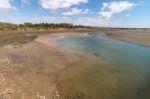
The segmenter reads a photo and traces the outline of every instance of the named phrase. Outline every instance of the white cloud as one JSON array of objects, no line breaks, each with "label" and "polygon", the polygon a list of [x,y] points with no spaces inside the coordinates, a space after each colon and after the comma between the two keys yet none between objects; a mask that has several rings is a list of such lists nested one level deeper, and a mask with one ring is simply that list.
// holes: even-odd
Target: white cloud
[{"label": "white cloud", "polygon": [[0,0],[0,11],[7,11],[12,10],[16,10],[16,8],[11,5],[12,0]]},{"label": "white cloud", "polygon": [[80,9],[76,7],[74,9],[73,7],[70,11],[64,12],[63,11],[62,15],[70,16],[73,15],[86,14],[89,12],[89,9]]},{"label": "white cloud", "polygon": [[29,0],[21,0],[21,3],[24,4],[29,4]]},{"label": "white cloud", "polygon": [[107,20],[111,18],[114,14],[123,12],[124,11],[128,10],[134,7],[135,5],[135,4],[128,1],[112,1],[114,2],[107,3],[103,3],[103,7],[102,7],[100,12],[101,18],[106,19],[107,19]]},{"label": "white cloud", "polygon": [[60,8],[69,8],[73,6],[74,5],[79,5],[81,3],[86,3],[89,1],[87,0],[39,0],[39,2],[42,7],[42,8],[50,10],[56,10]]}]

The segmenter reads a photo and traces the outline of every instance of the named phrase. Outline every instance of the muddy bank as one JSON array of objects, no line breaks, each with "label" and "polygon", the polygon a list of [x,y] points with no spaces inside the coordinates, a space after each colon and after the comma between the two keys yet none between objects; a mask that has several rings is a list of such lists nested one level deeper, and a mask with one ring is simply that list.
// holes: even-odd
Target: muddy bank
[{"label": "muddy bank", "polygon": [[11,44],[12,45],[20,45],[25,44],[31,42],[36,38],[38,34],[34,33],[24,33],[10,32],[3,32],[1,33],[0,34],[0,47]]},{"label": "muddy bank", "polygon": [[[61,38],[71,36],[83,36],[87,35],[87,32],[69,32],[65,33],[31,33],[27,33],[23,34],[17,33],[0,34],[1,35],[0,40],[0,44],[3,44],[0,48],[0,81],[1,79],[0,86],[0,98],[5,99],[11,98],[12,99],[58,99],[62,98],[66,99],[68,97],[68,93],[70,98],[79,98],[77,99],[84,97],[82,93],[75,89],[66,89],[69,88],[67,86],[63,86],[65,82],[63,77],[65,77],[63,75],[68,73],[69,72],[75,71],[77,73],[85,69],[86,66],[86,68],[92,66],[89,64],[93,64],[97,58],[101,58],[99,54],[95,53],[92,55],[84,55],[67,51],[59,47],[53,46],[51,46],[55,40]],[[142,42],[147,42],[146,45],[150,41],[149,36],[145,35],[144,36],[131,34],[122,34],[119,32],[118,34],[114,33],[113,32],[109,33],[106,32],[106,36],[116,39],[121,40],[131,41],[135,41],[135,43]],[[78,66],[83,66],[82,68],[78,68]],[[73,90],[72,92],[68,90]],[[146,44],[144,43],[139,43],[142,44]],[[117,71],[112,71],[115,72],[119,72]],[[88,64],[85,63],[87,62]]]},{"label": "muddy bank", "polygon": [[150,35],[138,34],[108,34],[109,37],[115,39],[123,41],[125,41],[137,44],[145,46],[150,46]]},{"label": "muddy bank", "polygon": [[67,33],[56,33],[50,34],[40,35],[34,40],[37,42],[47,45],[53,45],[55,41],[55,40],[60,39],[65,37],[74,36],[79,37],[86,36],[87,35],[86,31],[85,33],[81,33],[75,32],[69,33],[65,32]]},{"label": "muddy bank", "polygon": [[[53,30],[49,30],[33,31],[0,31],[0,46],[2,46],[8,44],[24,44],[32,41],[39,35],[46,35],[53,34],[51,35],[54,39],[55,38],[59,36],[65,36],[64,34],[74,35],[74,33],[77,37],[78,33],[80,36],[85,34],[86,33],[94,33],[92,32],[101,33],[106,33],[108,37],[115,39],[129,42],[133,43],[142,44],[140,45],[150,46],[150,31],[146,29],[136,29],[138,30],[130,29],[115,29],[117,30],[105,29],[89,28],[85,28],[87,29],[82,29],[66,30],[58,30],[60,29]],[[45,40],[47,40],[49,36],[42,37],[47,39]],[[29,35],[32,34],[34,35]],[[52,41],[52,38],[51,39]]]},{"label": "muddy bank", "polygon": [[116,31],[98,31],[101,32],[106,33],[107,36],[113,39],[124,41],[125,41],[141,45],[146,46],[150,46],[150,31],[144,30],[118,30]]},{"label": "muddy bank", "polygon": [[[62,71],[69,67],[79,63],[82,58],[82,55],[77,53],[70,52],[55,46],[51,46],[51,45],[55,39],[65,36],[83,36],[86,34],[75,33],[69,34],[71,33],[63,33],[59,34],[41,34],[37,36],[38,37],[29,42],[24,44],[25,43],[14,44],[10,43],[6,44],[5,45],[0,47],[0,78],[1,82],[0,83],[0,98],[5,99],[11,98],[12,99],[59,99],[61,98],[58,90],[57,89],[55,75],[61,71]],[[31,33],[26,33],[26,36],[31,36]],[[9,38],[10,42],[14,40],[10,39]]]},{"label": "muddy bank", "polygon": [[78,63],[80,59],[78,55],[67,52],[64,51],[55,47],[48,46],[44,44],[37,42],[32,42],[18,47],[10,47],[6,46],[0,49],[0,81],[1,79],[0,86],[0,98],[5,99],[11,98],[12,99],[59,99],[60,96],[57,90],[57,88],[54,82],[54,75],[61,70],[66,68],[67,67],[72,65]]}]

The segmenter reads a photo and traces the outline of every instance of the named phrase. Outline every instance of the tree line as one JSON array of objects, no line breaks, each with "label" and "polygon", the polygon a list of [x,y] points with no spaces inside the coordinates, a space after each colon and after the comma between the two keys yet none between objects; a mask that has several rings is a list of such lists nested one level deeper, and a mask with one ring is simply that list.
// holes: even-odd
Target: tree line
[{"label": "tree line", "polygon": [[18,24],[6,23],[0,22],[0,30],[19,30],[34,29],[38,30],[41,29],[61,29],[59,28],[64,29],[72,29],[81,28],[85,28],[89,26],[75,25],[74,25],[70,23],[57,23],[59,24],[55,23],[36,23],[32,24],[34,23],[29,23],[27,22],[22,24]]}]

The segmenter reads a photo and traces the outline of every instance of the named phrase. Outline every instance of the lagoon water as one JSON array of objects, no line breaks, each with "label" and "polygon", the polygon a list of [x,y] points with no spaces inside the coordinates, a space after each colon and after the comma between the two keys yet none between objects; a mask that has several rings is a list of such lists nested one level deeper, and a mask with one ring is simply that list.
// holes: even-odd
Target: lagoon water
[{"label": "lagoon water", "polygon": [[79,71],[81,72],[79,73],[69,74],[72,76],[72,80],[71,82],[73,87],[85,95],[80,99],[88,99],[150,99],[150,47],[146,47],[126,42],[110,39],[106,37],[103,38],[96,33],[93,34],[89,34],[88,36],[84,37],[69,37],[58,40],[56,43],[58,45],[68,49],[77,51],[82,52],[86,52],[90,54],[92,54],[98,57],[103,57],[103,59],[107,61],[102,64],[98,63],[90,64],[91,66],[87,68],[83,66],[83,69]]}]

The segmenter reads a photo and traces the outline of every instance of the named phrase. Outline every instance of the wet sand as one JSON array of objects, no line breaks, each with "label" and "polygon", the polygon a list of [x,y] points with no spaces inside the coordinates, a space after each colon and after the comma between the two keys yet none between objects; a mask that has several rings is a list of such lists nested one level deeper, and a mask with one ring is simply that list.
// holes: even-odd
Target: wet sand
[{"label": "wet sand", "polygon": [[48,45],[54,45],[52,44],[56,41],[55,40],[66,37],[71,36],[79,36],[80,37],[85,36],[88,34],[86,32],[84,33],[72,32],[74,33],[58,33],[50,34],[40,35],[34,40],[37,42],[42,43]]},{"label": "wet sand", "polygon": [[115,39],[123,41],[125,41],[137,44],[145,46],[150,46],[150,35],[134,34],[111,34],[113,35],[108,35],[109,37]]},{"label": "wet sand", "polygon": [[146,30],[116,30],[112,31],[114,30],[110,31],[112,30],[109,30],[105,31],[100,31],[98,32],[106,33],[106,35],[110,38],[119,40],[128,42],[138,44],[144,46],[150,46],[150,31]]},{"label": "wet sand", "polygon": [[[85,61],[83,60],[92,60],[88,57],[90,57],[94,59],[97,57],[93,55],[88,55],[88,56],[77,53],[70,52],[58,47],[54,46],[52,46],[54,41],[57,39],[62,38],[68,36],[84,36],[87,34],[86,32],[82,33],[75,32],[73,33],[63,33],[45,34],[41,34],[33,41],[31,41],[25,44],[14,45],[5,43],[5,46],[1,47],[0,48],[0,98],[5,99],[61,99],[60,92],[59,94],[60,88],[59,90],[57,89],[56,76],[59,72],[65,70],[70,67],[73,66],[82,65],[78,63],[81,63]],[[107,34],[110,38],[114,38],[116,39],[129,41],[133,39],[126,36],[119,37],[117,33],[117,35],[113,34],[112,35],[108,34]],[[143,36],[147,38],[144,42],[149,42],[149,36]],[[134,40],[136,44],[137,43],[142,41],[141,40],[137,40],[139,41]],[[139,38],[143,38],[144,39],[141,35]],[[124,39],[124,38],[128,38],[129,39]],[[139,39],[137,38],[135,37],[135,39]],[[146,43],[141,43],[144,44]]]},{"label": "wet sand", "polygon": [[55,76],[59,71],[63,70],[68,67],[78,63],[81,59],[81,55],[79,54],[66,51],[55,46],[50,46],[54,40],[60,37],[65,36],[82,36],[83,34],[76,33],[72,34],[64,33],[65,34],[39,35],[35,41],[22,45],[7,45],[3,47],[0,48],[0,98],[5,99],[60,99],[60,96],[56,86],[55,80]]}]

